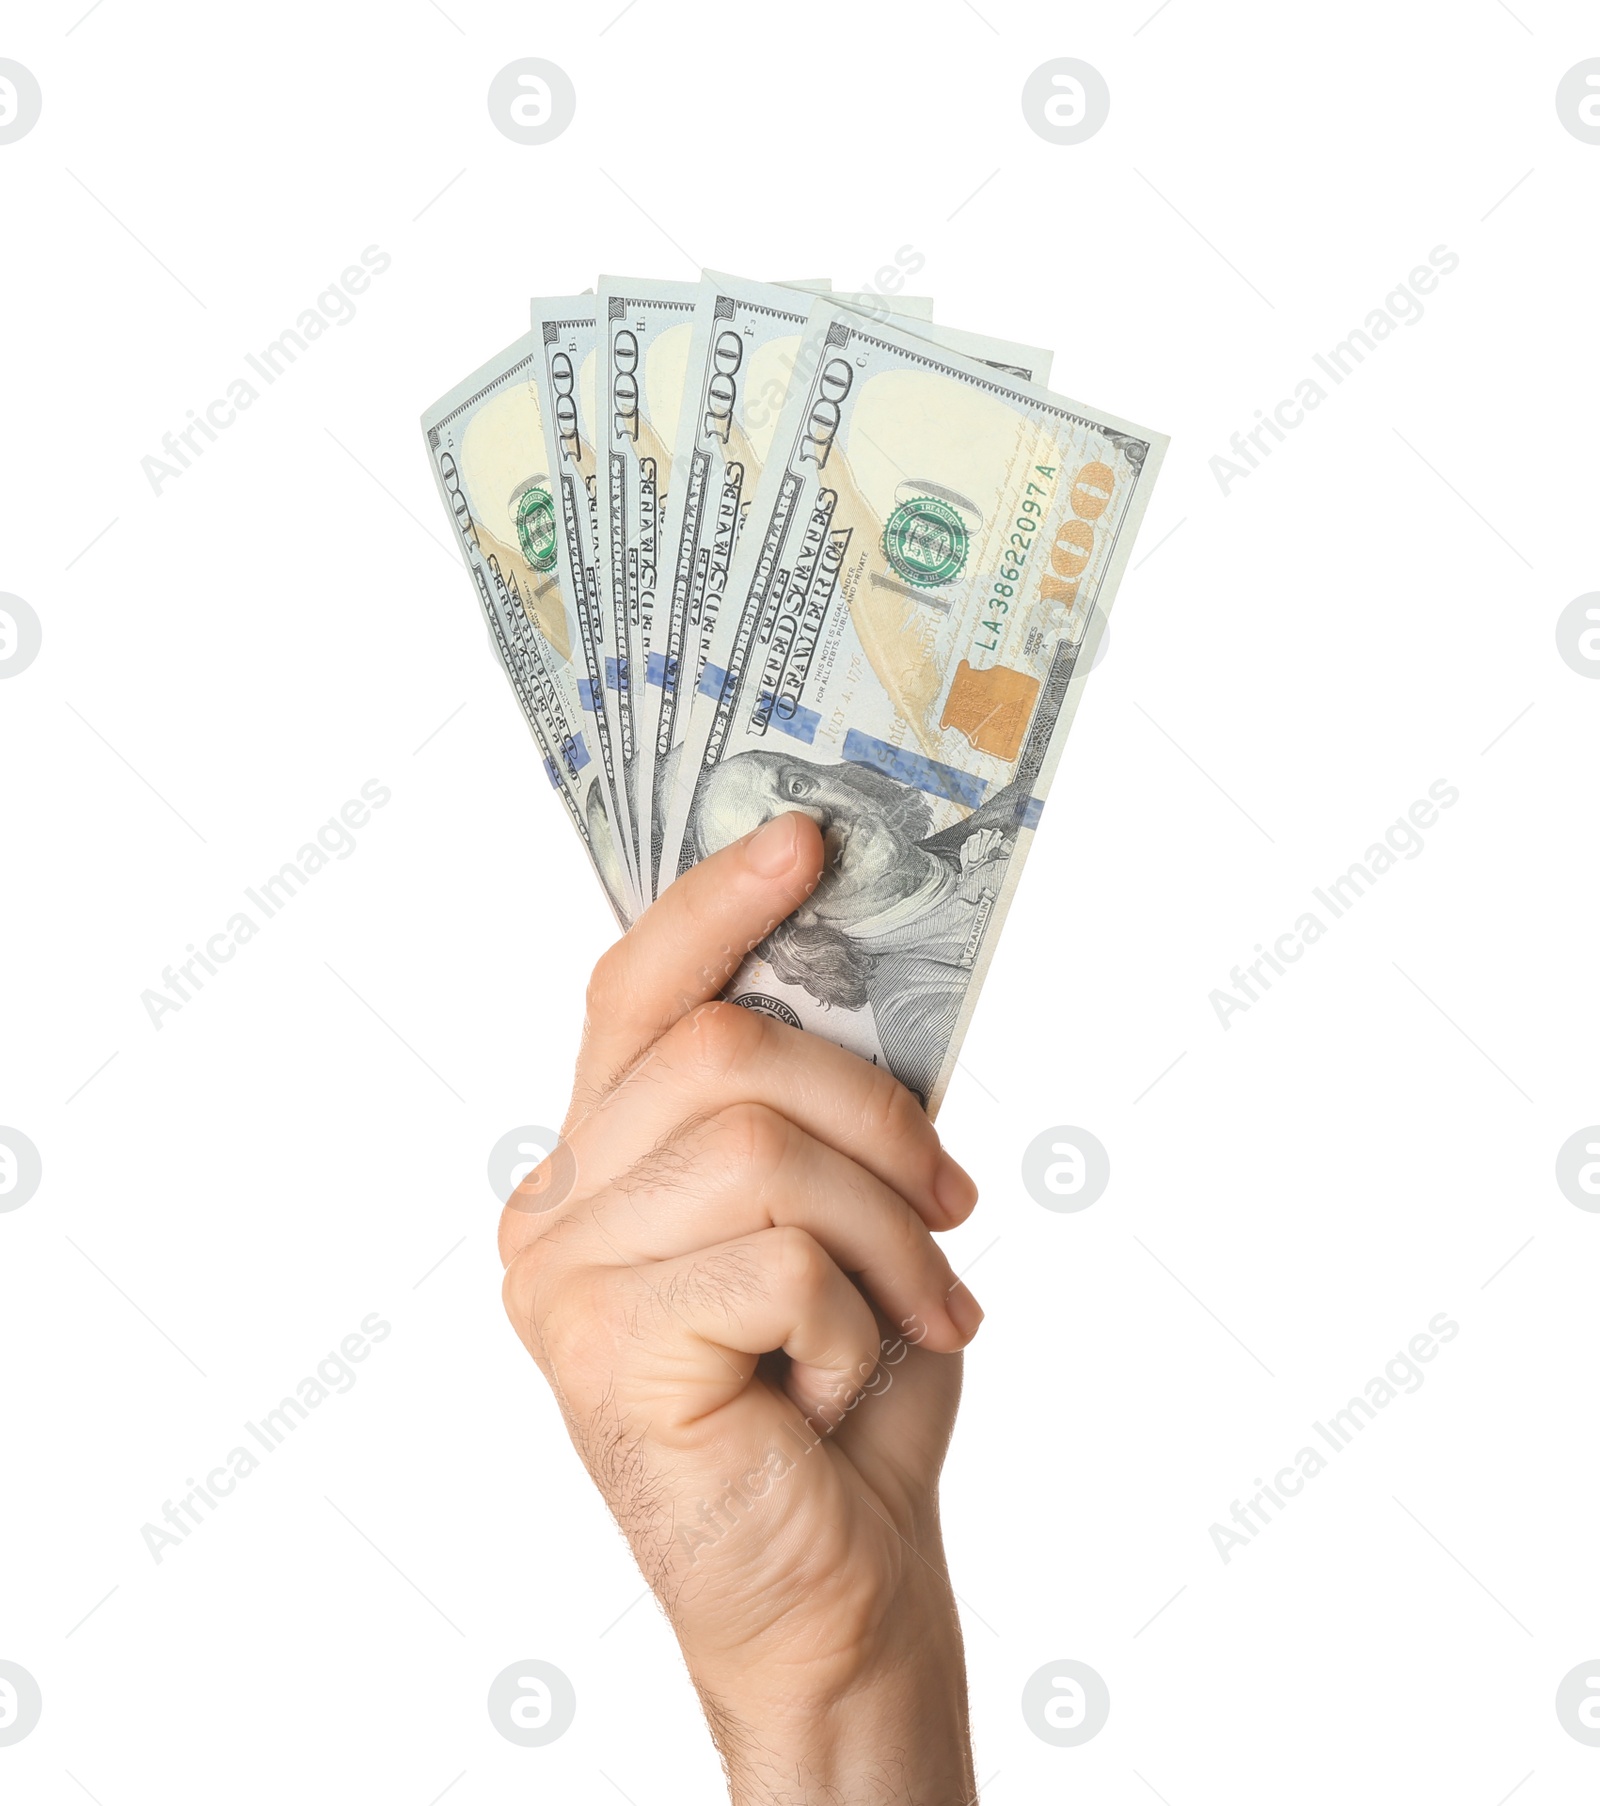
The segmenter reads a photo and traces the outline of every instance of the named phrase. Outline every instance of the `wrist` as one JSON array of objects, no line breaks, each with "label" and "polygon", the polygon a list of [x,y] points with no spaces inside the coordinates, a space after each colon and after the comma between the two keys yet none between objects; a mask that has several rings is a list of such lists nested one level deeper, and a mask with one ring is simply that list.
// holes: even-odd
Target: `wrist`
[{"label": "wrist", "polygon": [[732,1806],[811,1806],[815,1802],[853,1806],[973,1806],[976,1792],[970,1749],[964,1655],[953,1598],[941,1570],[914,1596],[896,1602],[865,1646],[814,1665],[789,1661],[777,1673],[751,1668],[722,1684],[696,1674],[709,1725],[727,1770]]}]

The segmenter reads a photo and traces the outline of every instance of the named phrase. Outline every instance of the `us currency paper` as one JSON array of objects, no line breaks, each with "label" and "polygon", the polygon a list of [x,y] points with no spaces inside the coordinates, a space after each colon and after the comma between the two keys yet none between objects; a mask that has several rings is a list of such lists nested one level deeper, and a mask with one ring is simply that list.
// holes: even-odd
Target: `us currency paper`
[{"label": "us currency paper", "polygon": [[679,761],[691,703],[703,674],[706,643],[715,623],[739,531],[787,389],[790,369],[812,302],[777,285],[744,282],[708,272],[688,356],[675,462],[679,477],[670,500],[664,537],[668,556],[656,642],[658,689],[653,733],[652,840],[641,872],[648,888],[656,890],[668,803],[668,780]]},{"label": "us currency paper", "polygon": [[[933,316],[933,298],[907,295],[885,296],[876,291],[838,291],[830,296],[835,302],[879,318],[917,319],[931,322]],[[711,273],[706,271],[706,279],[710,279]]]},{"label": "us currency paper", "polygon": [[[665,683],[665,663],[652,638],[658,600],[672,573],[673,559],[665,534],[673,490],[672,475],[691,336],[705,284],[601,276],[598,286],[599,357],[595,369],[595,442],[600,555],[596,566],[601,616],[613,624],[618,653],[618,707],[634,751],[623,767],[624,807],[630,823],[629,854],[643,897],[650,898],[661,830],[653,820],[659,692]],[[829,284],[823,279],[779,286],[819,293]],[[931,313],[931,303],[912,298],[910,309]],[[845,296],[846,304],[861,305],[864,298]]]},{"label": "us currency paper", "polygon": [[[830,278],[807,278],[803,279],[781,279],[775,286],[815,294],[830,294],[839,302],[877,313],[892,313],[911,318],[932,319],[933,303],[931,298],[902,295],[887,298],[878,291],[833,291]],[[710,280],[710,272],[703,272],[703,280]]]},{"label": "us currency paper", "polygon": [[585,649],[588,686],[582,694],[596,724],[624,860],[634,894],[645,900],[634,855],[635,831],[630,802],[637,751],[632,692],[628,683],[625,623],[604,605],[599,569],[601,555],[596,447],[596,387],[599,356],[596,301],[588,295],[531,302],[532,328],[541,348],[534,379],[554,488],[557,530],[557,575],[577,617]]},{"label": "us currency paper", "polygon": [[[654,672],[652,835],[641,873],[647,895],[658,894],[665,877],[660,862],[670,808],[666,791],[681,763],[692,710],[699,707],[707,653],[739,534],[770,448],[812,304],[779,288],[708,270],[689,354],[675,465],[679,478],[670,497],[665,536],[670,563],[659,590]],[[1047,380],[1050,353],[920,323],[915,329],[966,355],[989,356],[1039,382]],[[843,299],[882,318],[883,298],[864,294]]]},{"label": "us currency paper", "polygon": [[549,464],[533,375],[543,347],[530,333],[466,379],[425,413],[422,423],[431,466],[457,535],[488,625],[491,643],[543,754],[546,771],[579,831],[621,924],[626,928],[636,913],[633,888],[621,855],[620,839],[596,739],[582,707],[583,653],[576,618],[554,573],[557,533]]},{"label": "us currency paper", "polygon": [[661,873],[683,868],[785,809],[803,810],[822,825],[830,863],[817,893],[747,959],[726,995],[886,1064],[937,1112],[1017,880],[1094,651],[1166,446],[1164,436],[933,348],[906,328],[873,323],[822,301],[814,309],[732,568],[705,658],[700,702],[673,786]]},{"label": "us currency paper", "polygon": [[655,735],[651,731],[651,686],[661,687],[660,656],[652,651],[653,620],[660,578],[671,571],[662,543],[689,349],[700,284],[601,277],[597,296],[601,331],[598,410],[605,422],[599,466],[599,518],[603,539],[599,571],[603,609],[617,624],[618,643],[624,645],[622,689],[631,708],[635,755],[629,765],[628,806],[632,819],[632,863],[648,898]]}]

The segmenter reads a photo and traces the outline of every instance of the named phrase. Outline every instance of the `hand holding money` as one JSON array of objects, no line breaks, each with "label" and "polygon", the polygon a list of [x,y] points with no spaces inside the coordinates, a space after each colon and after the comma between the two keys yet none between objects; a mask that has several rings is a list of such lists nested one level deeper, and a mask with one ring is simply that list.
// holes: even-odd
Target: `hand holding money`
[{"label": "hand holding money", "polygon": [[533,303],[533,329],[424,416],[429,454],[503,668],[620,922],[629,923],[681,873],[784,810],[806,813],[822,831],[827,865],[815,895],[757,942],[725,989],[728,1000],[886,1067],[938,1112],[1167,441],[1160,435],[1045,390],[1049,355],[838,296],[708,273],[699,285],[603,278],[597,294]]},{"label": "hand holding money", "polygon": [[738,1806],[780,1798],[888,1798],[967,1806],[975,1799],[961,1639],[940,1536],[936,1490],[960,1387],[960,1358],[983,1314],[933,1238],[970,1214],[976,1191],[932,1127],[1165,443],[1159,436],[1045,391],[1050,356],[839,297],[711,274],[699,286],[601,278],[598,295],[533,302],[533,330],[430,409],[423,422],[430,458],[499,661],[625,934],[595,969],[572,1102],[557,1149],[514,1192],[500,1225],[507,1312],[559,1398],[575,1443],[677,1632]]},{"label": "hand holding money", "polygon": [[500,1224],[507,1313],[559,1398],[576,1446],[675,1628],[739,1806],[778,1799],[894,1799],[963,1806],[973,1799],[961,1641],[938,1528],[936,1486],[960,1391],[961,1358],[983,1314],[930,1233],[965,1221],[977,1195],[915,1099],[890,1075],[816,1037],[716,999],[743,948],[808,895],[823,867],[822,837],[804,816],[782,813],[685,874],[604,957],[591,979],[586,1034],[560,1148],[514,1192]]}]

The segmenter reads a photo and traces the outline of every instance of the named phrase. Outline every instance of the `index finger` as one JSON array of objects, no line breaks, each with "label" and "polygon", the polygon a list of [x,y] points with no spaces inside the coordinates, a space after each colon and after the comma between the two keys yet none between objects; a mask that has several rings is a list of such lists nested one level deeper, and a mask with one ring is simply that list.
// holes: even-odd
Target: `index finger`
[{"label": "index finger", "polygon": [[792,813],[776,816],[682,874],[599,961],[589,982],[583,1043],[578,1058],[571,1120],[612,1089],[660,1035],[694,1008],[718,996],[746,956],[816,888],[825,858],[820,830],[808,816]]}]

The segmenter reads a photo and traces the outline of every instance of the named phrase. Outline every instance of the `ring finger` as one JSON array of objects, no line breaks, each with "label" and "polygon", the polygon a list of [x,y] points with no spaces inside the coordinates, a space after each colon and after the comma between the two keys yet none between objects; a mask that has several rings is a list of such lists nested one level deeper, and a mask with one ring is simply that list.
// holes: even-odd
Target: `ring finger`
[{"label": "ring finger", "polygon": [[984,1315],[919,1216],[901,1194],[866,1169],[766,1105],[745,1103],[695,1121],[638,1162],[620,1183],[575,1206],[562,1217],[564,1241],[576,1258],[629,1264],[666,1261],[775,1226],[807,1230],[844,1272],[856,1277],[883,1315],[926,1347],[950,1353],[969,1343]]}]

